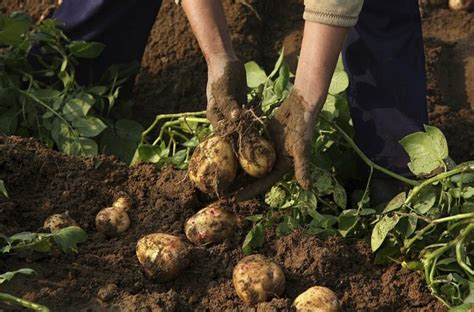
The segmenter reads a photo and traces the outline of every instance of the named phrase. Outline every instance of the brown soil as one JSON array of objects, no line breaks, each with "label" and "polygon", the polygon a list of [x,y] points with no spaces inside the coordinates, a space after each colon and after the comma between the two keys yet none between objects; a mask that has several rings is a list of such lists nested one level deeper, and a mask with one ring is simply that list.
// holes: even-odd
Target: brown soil
[{"label": "brown soil", "polygon": [[[155,232],[183,235],[183,222],[206,204],[199,201],[190,183],[183,172],[166,169],[159,174],[150,164],[129,168],[110,157],[74,159],[47,149],[30,139],[3,136],[0,140],[0,177],[9,187],[11,199],[0,198],[0,216],[1,232],[8,234],[24,231],[38,231],[47,215],[67,211],[89,233],[89,240],[80,246],[78,254],[64,255],[57,252],[48,255],[16,254],[3,259],[0,263],[0,271],[13,270],[22,267],[33,267],[39,274],[32,278],[19,277],[2,287],[2,291],[7,291],[49,306],[54,311],[96,311],[103,310],[140,311],[256,311],[244,306],[234,292],[231,279],[233,267],[243,256],[240,246],[247,227],[243,227],[230,242],[209,247],[195,248],[191,254],[191,265],[174,281],[161,284],[146,277],[135,256],[135,244],[140,237]],[[281,297],[257,306],[257,311],[290,311],[292,300],[305,289],[316,284],[332,288],[341,299],[345,310],[410,311],[414,309],[425,311],[443,311],[443,307],[430,296],[418,274],[400,271],[396,265],[386,267],[373,265],[373,259],[368,242],[333,238],[324,240],[296,233],[284,238],[268,237],[271,242],[260,252],[283,266],[287,280],[286,290]],[[102,208],[111,205],[113,199],[125,193],[132,199],[132,207],[129,211],[131,222],[130,229],[117,238],[108,239],[94,230],[95,215]],[[257,202],[247,202],[238,207],[229,206],[242,216],[259,211]],[[7,311],[16,309],[2,306]]]},{"label": "brown soil", "polygon": [[[9,188],[11,199],[0,198],[0,232],[10,234],[22,231],[38,231],[47,215],[67,211],[89,233],[89,241],[80,247],[78,256],[56,253],[45,255],[20,254],[0,260],[0,272],[25,267],[33,267],[40,275],[33,278],[20,277],[1,287],[0,291],[7,291],[47,305],[54,311],[92,311],[107,310],[142,311],[289,311],[294,298],[308,287],[317,284],[333,289],[342,300],[344,310],[385,311],[442,311],[443,307],[431,297],[417,274],[401,271],[397,265],[386,267],[374,266],[368,242],[336,239],[321,240],[298,233],[282,238],[269,237],[269,242],[261,252],[283,266],[287,279],[287,287],[282,297],[259,305],[254,309],[244,307],[233,291],[231,277],[233,267],[243,256],[240,247],[246,228],[239,231],[231,242],[206,248],[196,248],[192,254],[190,267],[175,281],[162,284],[146,279],[135,256],[135,242],[146,233],[161,232],[182,235],[184,221],[207,203],[201,202],[183,173],[169,169],[158,172],[149,164],[130,168],[111,157],[75,159],[47,150],[30,139],[0,138],[0,176]],[[459,162],[474,158],[474,14],[440,9],[427,13],[423,21],[426,48],[428,83],[428,99],[431,123],[442,128],[447,135],[452,157]],[[206,66],[183,14],[171,1],[165,1],[152,32],[136,85],[136,118],[148,123],[158,113],[204,109],[205,104]],[[302,0],[269,1],[265,0],[223,0],[238,55],[244,60],[255,60],[270,70],[280,48],[284,44],[290,65],[294,68],[302,30]],[[132,197],[131,228],[119,238],[107,239],[94,231],[94,215],[124,192]],[[26,10],[39,18],[54,0],[1,0],[0,10],[7,12],[20,9]],[[258,212],[260,208],[255,202],[248,202],[232,208],[243,216]],[[15,310],[2,304],[0,309]]]}]

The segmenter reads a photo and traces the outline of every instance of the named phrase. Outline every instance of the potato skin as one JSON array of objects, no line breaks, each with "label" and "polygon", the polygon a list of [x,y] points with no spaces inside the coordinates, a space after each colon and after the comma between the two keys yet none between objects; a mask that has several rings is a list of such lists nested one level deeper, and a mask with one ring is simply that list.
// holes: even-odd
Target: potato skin
[{"label": "potato skin", "polygon": [[63,228],[65,228],[71,226],[77,226],[77,223],[70,217],[68,213],[64,213],[60,214],[54,214],[48,217],[44,222],[43,227],[49,229],[51,233],[52,232],[55,232]]},{"label": "potato skin", "polygon": [[102,209],[96,216],[95,222],[97,231],[100,232],[109,237],[117,236],[119,234],[124,232],[128,229],[130,224],[130,220],[128,215],[124,208],[116,206]]},{"label": "potato skin", "polygon": [[220,194],[225,191],[235,178],[237,167],[237,160],[231,145],[225,137],[215,136],[208,139],[197,146],[190,160],[188,172],[190,179],[197,188],[203,192],[209,194]]},{"label": "potato skin", "polygon": [[342,311],[341,305],[335,293],[331,290],[325,287],[317,286],[313,286],[301,294],[295,299],[294,304],[298,312],[338,312]]},{"label": "potato skin", "polygon": [[284,291],[286,282],[284,273],[279,265],[262,255],[253,255],[243,258],[235,267],[233,273],[233,284],[237,294],[244,303],[248,305],[252,305],[269,300],[273,297],[282,295]]},{"label": "potato skin", "polygon": [[190,264],[189,255],[191,248],[185,240],[176,236],[163,233],[154,233],[143,237],[137,242],[136,249],[136,254],[139,261],[143,267],[146,275],[151,278],[155,279],[160,282],[165,282],[174,279],[179,276],[182,271]]},{"label": "potato skin", "polygon": [[250,176],[259,178],[264,176],[272,170],[276,159],[276,154],[271,142],[262,137],[256,136],[254,137],[242,137],[239,150],[239,162],[243,170]]},{"label": "potato skin", "polygon": [[200,245],[212,243],[220,243],[232,235],[236,228],[237,224],[237,217],[234,213],[221,208],[218,203],[214,203],[203,209],[186,221],[185,226],[185,233],[187,238],[193,243],[197,245]]}]

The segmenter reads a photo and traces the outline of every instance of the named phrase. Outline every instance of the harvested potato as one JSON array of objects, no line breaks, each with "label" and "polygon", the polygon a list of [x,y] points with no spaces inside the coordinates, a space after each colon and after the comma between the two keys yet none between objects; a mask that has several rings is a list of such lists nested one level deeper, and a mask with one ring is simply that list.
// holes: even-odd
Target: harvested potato
[{"label": "harvested potato", "polygon": [[468,10],[474,7],[474,0],[449,0],[449,8],[452,10]]},{"label": "harvested potato", "polygon": [[315,286],[308,289],[297,297],[294,302],[295,307],[298,312],[338,312],[342,311],[340,303],[335,293],[331,290],[325,287]]},{"label": "harvested potato", "polygon": [[193,243],[197,245],[212,243],[220,243],[232,235],[236,228],[237,222],[237,217],[234,213],[221,208],[217,202],[201,210],[185,222],[185,233],[187,238]]},{"label": "harvested potato", "polygon": [[190,179],[197,188],[203,192],[210,194],[220,194],[225,191],[235,178],[237,167],[237,161],[232,146],[225,137],[218,136],[214,136],[199,144],[195,150],[190,160],[188,172]]},{"label": "harvested potato", "polygon": [[189,244],[183,239],[179,237],[162,233],[154,233],[141,238],[136,245],[136,255],[145,272],[148,277],[156,279],[161,282],[169,281],[176,278],[189,264],[189,255],[191,248]]},{"label": "harvested potato", "polygon": [[233,284],[238,296],[248,305],[252,305],[269,300],[273,297],[279,296],[284,292],[285,286],[285,276],[280,266],[262,255],[252,255],[244,258],[235,266],[233,273]]},{"label": "harvested potato", "polygon": [[96,216],[95,222],[97,231],[102,233],[107,236],[112,237],[124,232],[129,228],[130,224],[130,220],[128,215],[126,211],[129,209],[130,205],[129,199],[125,197],[121,197],[114,202],[112,207],[105,208],[100,211]]},{"label": "harvested potato", "polygon": [[72,226],[77,226],[77,223],[69,216],[68,212],[64,212],[66,213],[58,214],[54,214],[48,217],[44,222],[43,227],[49,229],[51,233],[67,227]]},{"label": "harvested potato", "polygon": [[276,154],[271,142],[259,136],[247,137],[243,136],[240,142],[239,155],[239,162],[243,170],[249,175],[253,177],[262,177],[269,173],[273,168],[276,158]]}]

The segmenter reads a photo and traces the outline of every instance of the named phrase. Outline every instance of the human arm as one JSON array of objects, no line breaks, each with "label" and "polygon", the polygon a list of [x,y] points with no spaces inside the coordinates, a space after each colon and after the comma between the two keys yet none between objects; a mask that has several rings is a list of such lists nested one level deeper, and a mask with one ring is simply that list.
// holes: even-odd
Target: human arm
[{"label": "human arm", "polygon": [[207,63],[208,73],[207,96],[208,100],[207,115],[215,128],[222,119],[233,121],[238,119],[240,110],[242,105],[246,104],[246,89],[247,91],[244,65],[237,57],[233,48],[229,29],[225,19],[223,6],[221,0],[182,0],[181,4]]}]

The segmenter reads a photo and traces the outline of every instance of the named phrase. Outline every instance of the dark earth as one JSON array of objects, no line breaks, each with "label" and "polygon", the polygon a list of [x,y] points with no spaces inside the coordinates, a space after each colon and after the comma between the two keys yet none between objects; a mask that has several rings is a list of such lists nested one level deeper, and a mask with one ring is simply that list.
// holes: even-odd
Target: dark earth
[{"label": "dark earth", "polygon": [[[89,235],[89,240],[80,246],[78,254],[22,254],[0,259],[0,272],[31,266],[39,274],[31,278],[21,277],[1,286],[0,290],[46,305],[55,311],[291,311],[291,303],[298,294],[314,284],[330,287],[342,299],[344,311],[445,311],[444,307],[431,297],[419,274],[405,271],[397,265],[375,267],[368,242],[362,240],[322,239],[297,233],[281,238],[269,236],[262,253],[283,266],[288,281],[283,297],[252,307],[245,307],[234,292],[231,279],[233,267],[243,256],[240,246],[249,224],[244,224],[232,240],[215,246],[194,248],[189,268],[173,282],[159,283],[146,278],[135,256],[135,244],[140,237],[155,232],[183,235],[184,221],[207,204],[192,187],[185,173],[168,168],[159,172],[151,165],[142,164],[131,168],[112,157],[72,158],[47,149],[33,140],[14,137],[0,137],[0,179],[4,180],[10,192],[10,199],[0,198],[0,233],[11,234],[23,231],[39,231],[46,216],[67,211]],[[474,159],[474,13],[438,9],[426,13],[423,19],[428,79],[428,100],[431,123],[441,128],[447,136],[452,158],[458,162]],[[135,88],[136,118],[146,124],[158,113],[201,110],[205,107],[206,66],[183,14],[171,1],[165,1],[152,32]],[[302,1],[288,0],[277,1],[261,0],[234,1],[226,0],[224,4],[238,54],[244,60],[255,60],[270,69],[283,43],[290,63],[294,65],[302,30]],[[94,221],[96,213],[122,194],[128,194],[132,198],[131,228],[118,238],[109,239],[95,232]],[[3,11],[26,10],[38,18],[52,5],[50,1],[2,0],[0,7]],[[256,200],[228,207],[243,216],[259,212],[262,208]],[[1,304],[0,311],[16,311],[11,307]]]}]

